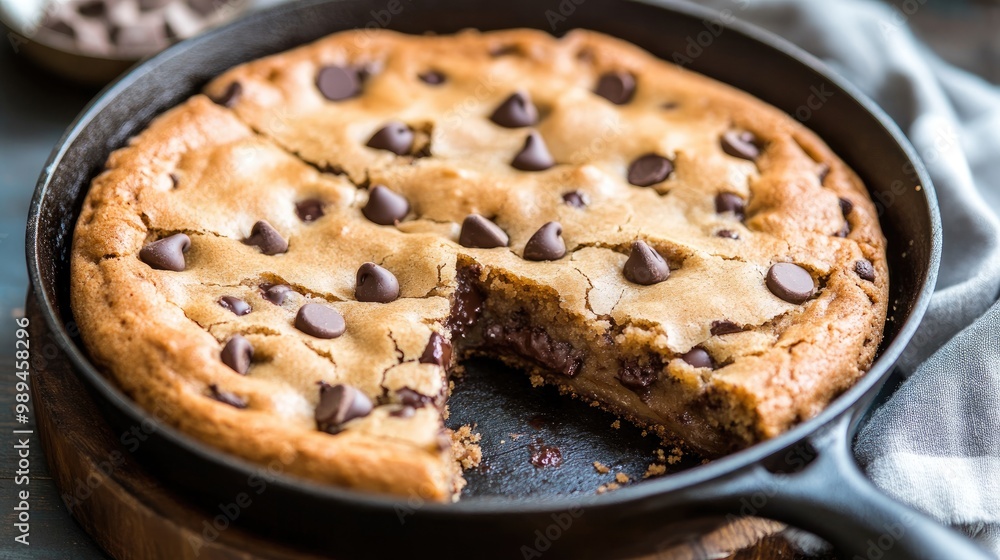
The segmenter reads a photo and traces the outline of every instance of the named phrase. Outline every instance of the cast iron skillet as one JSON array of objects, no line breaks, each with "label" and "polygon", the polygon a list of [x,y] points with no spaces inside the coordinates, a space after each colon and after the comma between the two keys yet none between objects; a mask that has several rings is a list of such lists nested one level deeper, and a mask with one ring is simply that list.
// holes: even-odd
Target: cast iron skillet
[{"label": "cast iron skillet", "polygon": [[[89,183],[110,153],[162,111],[181,102],[223,69],[351,27],[385,27],[415,33],[533,26],[560,34],[574,27],[589,28],[627,39],[665,59],[682,61],[691,68],[745,90],[806,121],[863,177],[879,206],[891,267],[891,312],[880,357],[869,373],[819,415],[781,436],[708,464],[597,496],[592,460],[630,468],[648,463],[653,444],[626,430],[608,430],[609,418],[589,409],[585,413],[543,391],[525,391],[524,375],[490,364],[470,364],[470,380],[460,384],[451,403],[452,425],[477,420],[489,456],[486,469],[471,473],[466,497],[457,504],[426,504],[417,496],[389,498],[322,486],[280,475],[280,464],[267,470],[213,450],[161,424],[136,452],[147,467],[206,507],[206,522],[243,492],[252,496],[252,505],[241,510],[237,522],[301,546],[346,558],[428,553],[437,556],[607,558],[658,551],[712,528],[734,515],[753,514],[783,521],[825,537],[843,557],[920,558],[987,558],[972,542],[882,495],[861,475],[848,449],[854,433],[921,319],[935,283],[941,245],[939,214],[930,181],[909,144],[884,113],[817,60],[773,35],[683,2],[661,2],[661,7],[619,0],[469,2],[465,0],[430,0],[417,3],[355,0],[316,0],[278,7],[173,47],[136,68],[97,98],[68,131],[41,176],[30,209],[27,249],[30,277],[47,324],[118,431],[152,421],[92,366],[75,335],[68,300],[68,263],[73,227]],[[561,446],[568,461],[561,468],[536,470],[528,464],[525,446],[533,436]],[[532,409],[546,413],[525,426]],[[509,437],[510,432],[527,432],[519,444]]]}]

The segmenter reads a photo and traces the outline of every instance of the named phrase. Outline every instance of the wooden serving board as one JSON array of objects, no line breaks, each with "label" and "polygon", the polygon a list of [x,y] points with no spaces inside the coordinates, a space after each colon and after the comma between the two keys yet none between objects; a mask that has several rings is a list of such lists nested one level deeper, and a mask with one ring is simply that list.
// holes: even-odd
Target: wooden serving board
[{"label": "wooden serving board", "polygon": [[[256,560],[271,559],[318,560],[321,556],[295,549],[293,545],[269,540],[233,525],[209,541],[202,537],[206,522],[211,516],[159,482],[135,461],[106,422],[67,359],[60,352],[54,359],[46,360],[45,368],[32,370],[31,380],[37,427],[51,473],[73,517],[108,554],[119,560]],[[755,518],[742,518],[694,540],[655,555],[656,560],[749,559],[807,559],[786,536],[786,528],[779,523]],[[26,308],[33,347],[54,346],[33,297],[29,295]]]}]

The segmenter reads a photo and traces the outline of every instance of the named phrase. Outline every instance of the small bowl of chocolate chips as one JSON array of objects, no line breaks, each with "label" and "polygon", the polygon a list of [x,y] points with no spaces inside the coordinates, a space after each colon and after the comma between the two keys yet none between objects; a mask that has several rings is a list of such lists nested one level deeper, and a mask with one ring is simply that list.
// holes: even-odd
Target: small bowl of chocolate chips
[{"label": "small bowl of chocolate chips", "polygon": [[230,20],[246,10],[251,0],[0,0],[0,20],[10,31],[8,37],[14,49],[48,70],[85,85],[102,85],[112,80],[138,61],[162,50],[174,42],[191,37],[209,28]]}]

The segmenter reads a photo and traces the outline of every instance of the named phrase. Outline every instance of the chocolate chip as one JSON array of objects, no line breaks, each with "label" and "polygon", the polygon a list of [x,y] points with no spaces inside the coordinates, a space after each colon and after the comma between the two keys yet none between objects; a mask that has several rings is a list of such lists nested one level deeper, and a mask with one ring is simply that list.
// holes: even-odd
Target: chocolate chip
[{"label": "chocolate chip", "polygon": [[391,121],[387,123],[372,136],[366,145],[371,148],[385,150],[389,151],[397,155],[406,155],[410,150],[414,140],[414,134],[407,124],[397,121]]},{"label": "chocolate chip", "polygon": [[257,246],[264,255],[274,255],[284,253],[288,250],[288,243],[267,221],[261,220],[256,222],[251,230],[250,236],[245,239],[244,243],[248,245]]},{"label": "chocolate chip", "polygon": [[736,333],[743,332],[744,328],[728,320],[717,320],[712,322],[710,331],[713,336],[718,336]]},{"label": "chocolate chip", "polygon": [[139,251],[139,258],[154,269],[166,270],[179,272],[185,270],[186,264],[184,254],[190,249],[191,241],[186,234],[178,233],[159,240],[148,243]]},{"label": "chocolate chip", "polygon": [[399,402],[405,406],[413,408],[421,408],[433,402],[434,398],[420,393],[408,387],[404,387],[397,390],[396,393]]},{"label": "chocolate chip", "polygon": [[210,384],[209,388],[212,398],[222,403],[241,409],[245,409],[247,405],[246,401],[240,397],[230,392],[219,389],[216,384]]},{"label": "chocolate chip", "polygon": [[341,314],[334,309],[325,305],[313,303],[307,303],[300,308],[296,315],[294,323],[295,327],[306,334],[323,339],[332,339],[341,336],[346,330],[345,321]]},{"label": "chocolate chip", "polygon": [[316,81],[317,89],[330,101],[340,101],[357,96],[362,88],[359,74],[356,69],[339,66],[326,66],[319,71]]},{"label": "chocolate chip", "polygon": [[864,280],[871,282],[875,282],[875,271],[871,262],[865,258],[860,260],[856,261],[854,268],[857,275]]},{"label": "chocolate chip", "polygon": [[367,262],[362,265],[357,272],[356,279],[355,298],[360,302],[366,302],[389,303],[399,298],[400,290],[396,277],[389,271],[375,263]]},{"label": "chocolate chip", "polygon": [[562,237],[562,226],[557,222],[552,221],[547,223],[542,226],[533,234],[524,247],[523,256],[524,259],[534,261],[548,261],[557,260],[563,257],[566,252],[566,248],[565,243]]},{"label": "chocolate chip", "polygon": [[433,364],[441,366],[446,366],[450,364],[452,353],[452,345],[444,336],[436,332],[431,333],[428,343],[419,359],[419,363],[429,364]]},{"label": "chocolate chip", "polygon": [[421,81],[430,85],[439,85],[443,84],[447,80],[444,74],[438,71],[434,70],[430,70],[422,73],[418,76]]},{"label": "chocolate chip", "polygon": [[831,170],[830,166],[825,163],[821,163],[819,167],[817,175],[818,181],[822,186],[829,174]]},{"label": "chocolate chip", "polygon": [[776,263],[770,267],[766,277],[766,286],[774,295],[785,301],[795,304],[800,304],[807,300],[812,295],[815,288],[813,278],[804,268],[792,263]]},{"label": "chocolate chip", "polygon": [[389,416],[396,418],[400,418],[405,419],[413,417],[415,414],[415,408],[408,406],[403,406],[389,413]]},{"label": "chocolate chip", "polygon": [[715,200],[715,208],[717,213],[721,213],[731,212],[742,220],[745,214],[745,207],[746,203],[744,199],[735,193],[725,192],[721,192],[716,195]]},{"label": "chocolate chip", "polygon": [[512,94],[496,108],[490,117],[490,120],[501,126],[509,128],[516,128],[530,126],[534,124],[538,121],[538,111],[530,99],[527,93],[518,91]]},{"label": "chocolate chip", "polygon": [[532,131],[526,138],[522,148],[512,161],[511,165],[516,169],[524,171],[541,171],[552,167],[555,163],[541,135],[536,131]]},{"label": "chocolate chip", "polygon": [[219,298],[218,303],[220,306],[230,311],[238,316],[242,316],[251,312],[251,308],[249,304],[238,297],[226,295]]},{"label": "chocolate chip", "polygon": [[627,388],[643,397],[649,396],[649,389],[653,383],[657,381],[659,377],[659,373],[662,369],[662,363],[659,356],[654,355],[650,362],[645,364],[640,364],[638,360],[634,359],[624,360],[617,375],[619,382]]},{"label": "chocolate chip", "polygon": [[311,222],[317,220],[325,214],[324,206],[326,205],[320,200],[316,199],[308,199],[296,203],[296,213],[299,219],[305,222]]},{"label": "chocolate chip", "polygon": [[673,172],[674,168],[673,163],[665,157],[652,153],[641,156],[633,161],[629,167],[627,177],[629,183],[636,186],[644,187],[653,185],[662,182]]},{"label": "chocolate chip", "polygon": [[340,384],[332,386],[321,382],[319,402],[316,407],[314,417],[319,430],[331,433],[337,433],[344,424],[351,420],[367,416],[373,409],[372,403],[368,396],[350,385]]},{"label": "chocolate chip", "polygon": [[698,368],[714,368],[714,363],[707,351],[699,347],[695,347],[690,350],[681,356],[681,359],[693,367]]},{"label": "chocolate chip", "polygon": [[221,96],[211,99],[217,104],[227,108],[233,108],[242,96],[243,88],[240,82],[232,82],[223,93]]},{"label": "chocolate chip", "polygon": [[278,284],[276,285],[262,285],[263,297],[272,303],[279,306],[283,304],[287,298],[287,296],[292,290],[289,286]]},{"label": "chocolate chip", "polygon": [[613,71],[604,74],[600,77],[594,91],[598,95],[617,105],[622,105],[628,103],[632,98],[635,92],[636,86],[635,77],[630,73],[619,71]]},{"label": "chocolate chip", "polygon": [[508,246],[509,237],[502,229],[493,222],[477,214],[470,214],[463,222],[459,238],[459,245],[470,248],[492,248]]},{"label": "chocolate chip", "polygon": [[254,352],[253,347],[247,339],[237,333],[229,340],[223,348],[220,355],[221,361],[226,365],[241,375],[245,375],[249,369]]},{"label": "chocolate chip", "polygon": [[731,130],[724,133],[721,138],[721,148],[727,155],[752,161],[756,160],[760,153],[760,148],[757,143],[757,139],[755,135],[748,131],[741,131]]},{"label": "chocolate chip", "polygon": [[848,199],[844,198],[839,198],[839,203],[842,213],[845,218],[850,215],[852,211],[854,206],[852,202]]},{"label": "chocolate chip", "polygon": [[715,235],[717,237],[730,239],[735,240],[739,240],[739,234],[733,230],[723,229],[716,232]]},{"label": "chocolate chip", "polygon": [[659,253],[642,240],[637,240],[632,243],[630,254],[623,267],[623,274],[631,282],[642,285],[652,285],[666,280],[670,274],[669,266]]},{"label": "chocolate chip", "polygon": [[371,221],[380,225],[393,225],[404,218],[409,211],[409,203],[403,196],[382,185],[376,185],[370,189],[368,201],[362,211],[363,215]]},{"label": "chocolate chip", "polygon": [[581,209],[589,205],[590,200],[587,194],[579,191],[571,191],[562,195],[563,201],[568,205],[575,208]]}]

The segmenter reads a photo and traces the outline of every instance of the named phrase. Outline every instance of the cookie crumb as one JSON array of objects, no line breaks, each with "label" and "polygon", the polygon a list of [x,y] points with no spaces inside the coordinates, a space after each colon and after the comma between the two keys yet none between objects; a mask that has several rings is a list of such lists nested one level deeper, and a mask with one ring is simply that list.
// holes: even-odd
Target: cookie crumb
[{"label": "cookie crumb", "polygon": [[532,386],[536,388],[544,385],[544,379],[542,376],[535,374],[536,375],[531,375],[529,379]]},{"label": "cookie crumb", "polygon": [[482,460],[482,451],[479,443],[481,440],[481,435],[472,431],[472,427],[468,425],[463,425],[452,434],[452,448],[455,456],[464,470],[479,466]]},{"label": "cookie crumb", "polygon": [[671,465],[673,465],[681,461],[683,455],[683,451],[678,447],[674,447],[671,451],[669,456],[666,458],[666,462]]},{"label": "cookie crumb", "polygon": [[666,473],[666,466],[662,464],[658,463],[651,463],[647,468],[643,476],[643,479],[653,477],[660,476]]},{"label": "cookie crumb", "polygon": [[597,401],[591,401],[589,404],[589,406],[595,408],[600,407],[600,403]]},{"label": "cookie crumb", "polygon": [[593,464],[595,471],[601,474],[606,474],[611,470],[607,466],[597,461],[596,460]]},{"label": "cookie crumb", "polygon": [[615,420],[611,425],[612,428],[614,429],[618,429],[621,427],[621,423],[620,420]]},{"label": "cookie crumb", "polygon": [[658,448],[655,453],[656,455],[656,459],[657,461],[662,463],[666,462],[665,452],[662,448]]},{"label": "cookie crumb", "polygon": [[617,490],[621,486],[615,482],[611,482],[602,485],[597,488],[597,494],[602,494],[610,491]]},{"label": "cookie crumb", "polygon": [[516,441],[518,438],[522,436],[522,434],[512,433],[510,434],[509,434],[512,441]]},{"label": "cookie crumb", "polygon": [[620,484],[625,484],[629,482],[630,478],[626,473],[620,472],[615,475],[616,482]]},{"label": "cookie crumb", "polygon": [[646,437],[648,435],[648,431],[644,429],[641,432],[641,436],[644,437]]}]

